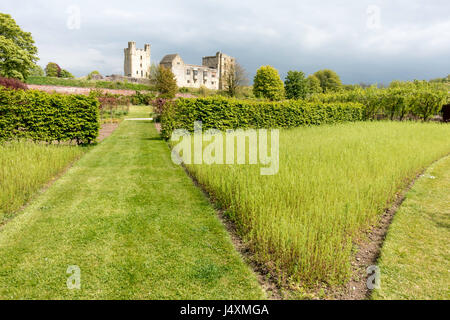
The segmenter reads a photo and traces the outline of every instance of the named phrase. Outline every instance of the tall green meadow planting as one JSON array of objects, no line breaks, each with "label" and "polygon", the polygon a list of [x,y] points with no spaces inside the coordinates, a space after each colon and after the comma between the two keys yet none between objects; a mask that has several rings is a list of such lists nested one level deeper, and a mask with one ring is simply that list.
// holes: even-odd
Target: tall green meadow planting
[{"label": "tall green meadow planting", "polygon": [[[189,171],[226,212],[235,223],[242,237],[254,253],[257,261],[263,264],[283,281],[312,285],[319,283],[338,284],[349,279],[353,254],[357,248],[356,243],[394,200],[396,195],[422,170],[434,161],[450,152],[450,126],[436,123],[392,122],[359,122],[280,130],[279,147],[279,170],[277,174],[269,176],[260,175],[260,165],[220,165],[216,164],[186,165]],[[208,148],[209,143],[204,143],[204,148]]]}]

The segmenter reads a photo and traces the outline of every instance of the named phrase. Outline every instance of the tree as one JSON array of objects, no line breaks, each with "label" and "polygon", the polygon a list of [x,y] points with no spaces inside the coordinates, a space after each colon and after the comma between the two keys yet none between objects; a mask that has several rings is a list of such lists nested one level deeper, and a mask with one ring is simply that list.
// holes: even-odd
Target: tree
[{"label": "tree", "polygon": [[331,91],[335,91],[339,90],[342,86],[342,83],[340,78],[337,73],[333,71],[328,69],[317,71],[314,75],[319,79],[321,88],[323,92]]},{"label": "tree", "polygon": [[243,86],[248,84],[248,80],[245,69],[238,63],[236,61],[230,68],[228,72],[227,71],[225,75],[224,88],[230,97],[235,97],[239,88]]},{"label": "tree", "polygon": [[44,72],[43,68],[38,65],[36,65],[31,69],[30,74],[30,76],[35,77],[42,77],[44,76]]},{"label": "tree", "polygon": [[51,62],[49,63],[48,63],[45,69],[45,72],[47,77],[60,77],[61,75],[61,69],[58,64]]},{"label": "tree", "polygon": [[73,79],[74,77],[70,72],[64,69],[62,69],[60,73],[60,78],[68,78]]},{"label": "tree", "polygon": [[311,94],[322,93],[323,91],[320,85],[320,81],[316,76],[312,75],[311,75],[307,77],[308,92]]},{"label": "tree", "polygon": [[384,110],[384,111],[388,116],[390,120],[394,120],[395,117],[398,116],[400,120],[403,120],[410,110],[410,104],[408,98],[408,91],[410,90],[406,90],[399,88],[389,88],[381,94],[379,94],[380,103]]},{"label": "tree", "polygon": [[25,32],[18,26],[13,18],[8,14],[0,13],[0,75],[11,78],[15,78],[23,81],[27,79],[36,62],[38,61],[37,52],[31,33]]},{"label": "tree", "polygon": [[159,72],[159,66],[154,63],[153,62],[150,68],[150,72],[149,77],[151,86],[152,85],[156,85],[158,72]]},{"label": "tree", "polygon": [[284,99],[285,95],[285,90],[284,85],[277,70],[271,66],[262,66],[257,72],[254,81],[253,92],[256,97],[263,97],[272,100],[280,100]]},{"label": "tree", "polygon": [[305,99],[308,93],[308,83],[304,73],[300,71],[289,71],[285,80],[285,84],[286,96],[289,99]]},{"label": "tree", "polygon": [[428,121],[432,116],[438,114],[445,103],[447,98],[447,92],[443,91],[439,91],[431,89],[419,89],[412,93],[409,101],[412,112],[416,115],[420,116],[424,121]]},{"label": "tree", "polygon": [[167,98],[174,98],[178,90],[177,82],[175,76],[171,70],[164,67],[163,66],[159,66],[157,71],[156,78],[156,89],[160,92],[162,97]]}]

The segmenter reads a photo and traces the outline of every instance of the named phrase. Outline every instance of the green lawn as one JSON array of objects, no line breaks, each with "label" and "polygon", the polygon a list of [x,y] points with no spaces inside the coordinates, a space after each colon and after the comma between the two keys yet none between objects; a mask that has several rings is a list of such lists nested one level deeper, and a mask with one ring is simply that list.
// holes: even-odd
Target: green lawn
[{"label": "green lawn", "polygon": [[449,244],[450,234],[450,156],[433,165],[423,177],[419,179],[413,188],[408,194],[405,201],[397,213],[391,226],[385,243],[379,263],[381,274],[381,289],[374,291],[373,299],[437,299],[450,300],[450,248]]},{"label": "green lawn", "polygon": [[[253,273],[235,250],[227,233],[207,199],[193,184],[181,167],[173,165],[166,143],[160,139],[152,123],[146,122],[125,121],[112,136],[86,154],[82,159],[44,193],[34,200],[27,209],[0,229],[0,299],[254,299],[266,298]],[[68,277],[67,268],[74,264],[81,269],[81,290],[68,290],[66,283]],[[128,117],[148,117],[150,109],[141,107],[132,109]]]}]

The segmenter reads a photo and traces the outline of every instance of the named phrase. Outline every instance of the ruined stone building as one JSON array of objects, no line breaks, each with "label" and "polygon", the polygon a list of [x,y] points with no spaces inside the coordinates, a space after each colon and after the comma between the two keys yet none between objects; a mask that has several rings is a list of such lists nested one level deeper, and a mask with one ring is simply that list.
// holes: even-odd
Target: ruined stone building
[{"label": "ruined stone building", "polygon": [[174,54],[166,55],[161,61],[160,65],[171,70],[174,74],[177,80],[178,87],[199,88],[203,86],[209,89],[218,90],[224,89],[225,74],[228,72],[235,63],[235,59],[232,57],[222,53],[218,52],[215,56],[203,57],[201,66],[199,65],[186,64],[182,59],[179,54]]},{"label": "ruined stone building", "polygon": [[[178,54],[174,54],[166,55],[162,60],[160,64],[166,68],[170,69],[176,77],[178,87],[199,88],[204,85],[207,89],[220,90],[224,89],[225,83],[225,76],[235,63],[235,58],[219,52],[214,56],[203,57],[202,61],[202,65],[198,65],[186,64]],[[124,76],[135,81],[145,81],[142,79],[148,79],[150,75],[151,65],[151,46],[147,43],[143,49],[136,49],[136,42],[128,42],[128,48],[124,48]]]},{"label": "ruined stone building", "polygon": [[151,62],[151,46],[148,44],[145,45],[144,49],[136,49],[136,42],[128,42],[128,48],[124,48],[124,54],[125,58],[124,65],[124,73],[125,77],[138,78],[136,79],[148,78],[150,74]]}]

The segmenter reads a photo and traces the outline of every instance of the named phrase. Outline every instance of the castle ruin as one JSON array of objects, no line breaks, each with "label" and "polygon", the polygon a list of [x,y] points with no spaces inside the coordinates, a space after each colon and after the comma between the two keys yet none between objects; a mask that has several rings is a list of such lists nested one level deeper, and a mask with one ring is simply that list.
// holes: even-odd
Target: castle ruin
[{"label": "castle ruin", "polygon": [[[225,86],[225,76],[231,70],[235,63],[235,58],[219,52],[214,56],[203,57],[202,61],[202,65],[194,65],[185,63],[179,54],[170,54],[165,56],[160,63],[160,65],[172,71],[176,78],[178,87],[199,88],[203,86],[209,89],[216,90],[223,90]],[[151,65],[151,48],[150,44],[146,44],[143,49],[136,49],[136,42],[128,42],[128,48],[124,48],[124,76],[132,79],[139,80],[148,79],[150,75]]]},{"label": "castle ruin", "polygon": [[223,90],[225,86],[225,76],[235,64],[235,59],[232,57],[217,51],[216,56],[203,57],[201,66],[199,65],[186,64],[179,54],[174,54],[166,55],[161,61],[160,65],[172,71],[176,78],[178,87],[199,88],[203,86],[209,89],[216,90]]},{"label": "castle ruin", "polygon": [[128,48],[124,48],[124,54],[125,58],[124,65],[124,73],[125,77],[128,77],[140,79],[148,79],[150,75],[151,61],[151,48],[150,44],[145,44],[144,49],[136,49],[136,42],[128,42]]}]

